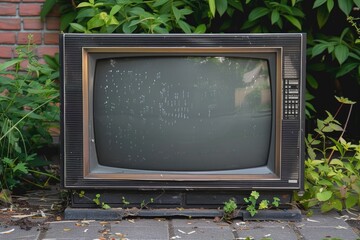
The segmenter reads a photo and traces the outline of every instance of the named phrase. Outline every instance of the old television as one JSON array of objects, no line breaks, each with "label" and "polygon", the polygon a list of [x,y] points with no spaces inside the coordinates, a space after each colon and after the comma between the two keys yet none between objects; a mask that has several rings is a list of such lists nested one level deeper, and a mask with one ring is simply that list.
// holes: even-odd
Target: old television
[{"label": "old television", "polygon": [[[127,193],[131,196],[145,192],[163,192],[170,200],[159,200],[159,205],[192,205],[200,195],[219,196],[248,190],[267,191],[288,191],[303,189],[305,54],[306,36],[301,33],[273,33],[269,34],[172,34],[161,35],[135,34],[60,34],[62,111],[62,154],[63,186],[68,189],[78,189],[102,191],[111,195]],[[217,201],[221,204],[223,200],[219,197]],[[73,203],[84,201],[75,199]]]}]

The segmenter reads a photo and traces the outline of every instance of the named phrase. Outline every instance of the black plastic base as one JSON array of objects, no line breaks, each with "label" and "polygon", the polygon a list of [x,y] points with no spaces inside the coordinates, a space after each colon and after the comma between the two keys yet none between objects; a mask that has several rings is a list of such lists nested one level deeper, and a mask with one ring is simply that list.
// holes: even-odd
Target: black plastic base
[{"label": "black plastic base", "polygon": [[[223,217],[223,211],[216,209],[140,209],[133,208],[129,209],[122,209],[118,208],[103,210],[104,209],[84,208],[74,208],[68,207],[65,211],[65,219],[70,220],[101,220],[112,221],[121,220],[128,217],[180,217],[203,218]],[[296,221],[301,221],[302,217],[300,209],[295,208],[291,208],[289,209],[261,210],[253,217],[245,210],[237,210],[232,217],[241,219],[245,221],[260,220],[264,220],[271,221],[269,220]]]}]

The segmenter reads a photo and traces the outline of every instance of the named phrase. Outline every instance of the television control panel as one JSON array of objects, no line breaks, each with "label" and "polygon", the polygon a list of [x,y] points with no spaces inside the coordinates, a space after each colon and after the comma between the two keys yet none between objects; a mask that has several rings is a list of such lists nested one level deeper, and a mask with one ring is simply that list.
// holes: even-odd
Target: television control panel
[{"label": "television control panel", "polygon": [[296,119],[299,117],[300,105],[300,98],[299,79],[285,79],[284,84],[284,109],[283,107],[284,114],[284,118],[287,119]]}]

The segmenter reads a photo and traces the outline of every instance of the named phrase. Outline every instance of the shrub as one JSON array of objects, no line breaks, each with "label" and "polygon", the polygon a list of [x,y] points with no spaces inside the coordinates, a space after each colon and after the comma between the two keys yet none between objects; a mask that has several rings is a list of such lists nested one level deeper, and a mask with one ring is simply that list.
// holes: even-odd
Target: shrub
[{"label": "shrub", "polygon": [[[342,127],[340,123],[336,118],[343,107],[349,106],[348,119],[351,113],[352,107],[355,103],[345,98],[336,98],[340,102],[340,106],[334,117],[331,113],[327,112],[328,117],[323,120],[317,120],[317,127],[314,131],[315,135],[309,133],[306,140],[307,153],[308,157],[305,162],[305,194],[301,197],[296,198],[306,209],[316,205],[320,205],[321,211],[326,212],[334,209],[338,210],[349,209],[355,206],[360,206],[360,142],[356,144],[346,141],[343,137],[348,121]],[[336,139],[333,137],[336,132],[340,132],[340,136]]]},{"label": "shrub", "polygon": [[43,167],[49,163],[39,157],[36,153],[40,147],[41,147],[53,141],[49,133],[49,128],[57,124],[59,117],[59,109],[57,105],[59,96],[58,85],[55,80],[58,78],[58,72],[52,68],[47,64],[43,64],[39,62],[34,52],[35,46],[31,44],[31,37],[28,45],[17,48],[18,57],[0,64],[0,174],[0,189],[7,189],[11,190],[18,186],[30,183],[39,186],[43,186],[38,182],[40,174],[48,179],[57,177],[43,170],[38,172],[39,167]]}]

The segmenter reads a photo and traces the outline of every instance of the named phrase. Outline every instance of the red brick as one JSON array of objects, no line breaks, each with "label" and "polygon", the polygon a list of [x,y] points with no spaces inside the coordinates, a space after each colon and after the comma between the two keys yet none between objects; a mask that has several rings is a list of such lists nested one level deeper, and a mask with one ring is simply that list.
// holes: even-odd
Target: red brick
[{"label": "red brick", "polygon": [[44,27],[44,23],[39,19],[41,18],[24,18],[23,21],[23,26],[24,30],[42,30]]},{"label": "red brick", "polygon": [[47,17],[45,23],[46,21],[46,29],[49,30],[59,30],[60,24],[60,19],[56,17]]},{"label": "red brick", "polygon": [[13,55],[13,48],[10,46],[0,46],[0,58],[11,58]]},{"label": "red brick", "polygon": [[39,16],[41,11],[41,4],[20,4],[19,7],[19,12],[20,16]]},{"label": "red brick", "polygon": [[29,63],[29,61],[27,60],[25,60],[21,62],[20,65],[21,69],[26,69],[28,67]]},{"label": "red brick", "polygon": [[0,30],[20,30],[21,28],[21,20],[18,18],[0,18]]},{"label": "red brick", "polygon": [[33,35],[33,40],[32,38],[34,44],[41,44],[42,42],[42,36],[40,32],[19,32],[18,34],[17,43],[20,44],[27,44],[28,42],[28,35],[31,34]]},{"label": "red brick", "polygon": [[[23,0],[6,0],[6,2],[21,2]],[[0,0],[0,1],[4,1],[2,0]]]},{"label": "red brick", "polygon": [[16,15],[17,5],[18,4],[8,3],[0,3],[0,10],[1,8],[0,14],[3,16],[14,16]]},{"label": "red brick", "polygon": [[15,44],[16,42],[16,36],[15,32],[0,32],[0,44]]},{"label": "red brick", "polygon": [[57,45],[59,42],[59,34],[57,33],[45,33],[44,36],[44,43],[46,44],[50,44]]},{"label": "red brick", "polygon": [[45,46],[39,46],[37,50],[38,56],[41,57],[44,55],[48,55],[53,56],[54,54],[59,52],[59,50],[58,46],[51,47],[49,46],[43,47]]},{"label": "red brick", "polygon": [[22,2],[38,2],[41,3],[46,1],[44,0],[22,0]]}]

